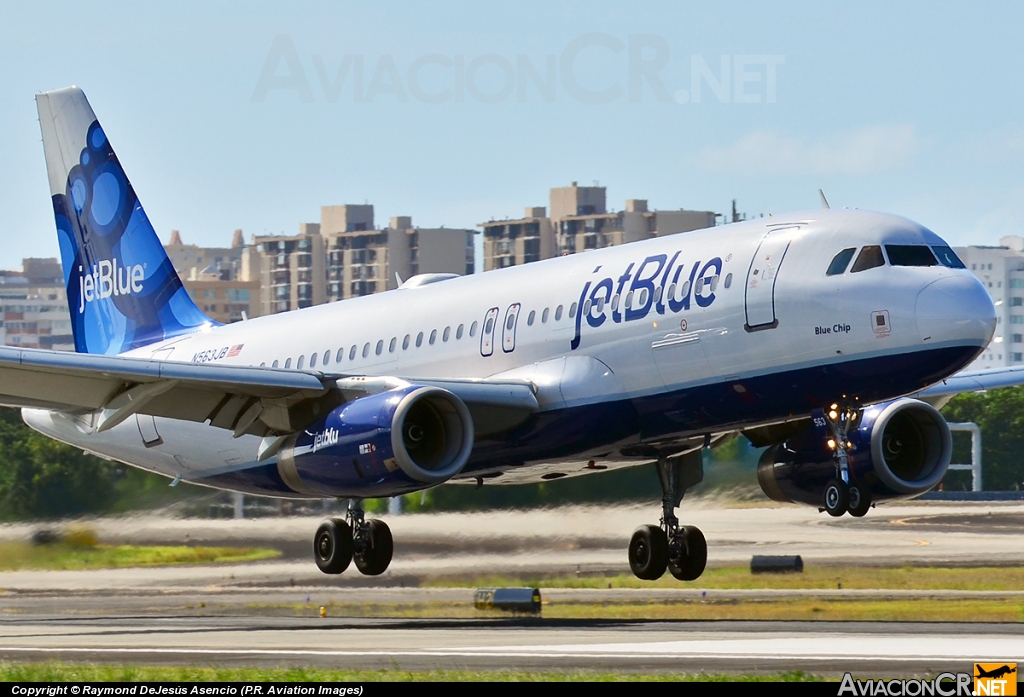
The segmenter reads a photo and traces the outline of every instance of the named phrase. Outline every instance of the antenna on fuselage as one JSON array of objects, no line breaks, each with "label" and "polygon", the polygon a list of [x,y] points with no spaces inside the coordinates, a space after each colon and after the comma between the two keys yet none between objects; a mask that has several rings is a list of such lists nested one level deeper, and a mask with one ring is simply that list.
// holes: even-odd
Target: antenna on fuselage
[{"label": "antenna on fuselage", "polygon": [[822,210],[830,210],[829,204],[821,188],[818,191]]}]

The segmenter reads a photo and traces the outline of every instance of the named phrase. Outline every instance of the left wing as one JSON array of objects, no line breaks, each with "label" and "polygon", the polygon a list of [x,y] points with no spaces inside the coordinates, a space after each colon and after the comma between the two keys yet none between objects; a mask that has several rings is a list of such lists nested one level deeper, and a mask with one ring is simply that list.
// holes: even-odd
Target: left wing
[{"label": "left wing", "polygon": [[956,374],[932,386],[910,396],[927,402],[938,408],[942,407],[953,397],[960,393],[984,391],[985,390],[1024,385],[1024,366],[1015,366],[1011,367],[964,372]]},{"label": "left wing", "polygon": [[[234,431],[234,435],[282,435],[299,431],[335,407],[360,396],[411,384],[400,378],[326,375],[320,372],[155,360],[151,359],[0,347],[0,405],[49,409],[81,417],[82,428],[103,432],[137,413],[209,424]],[[511,427],[539,409],[533,385],[525,381],[427,379],[413,382],[445,388],[465,402],[481,432]]]}]

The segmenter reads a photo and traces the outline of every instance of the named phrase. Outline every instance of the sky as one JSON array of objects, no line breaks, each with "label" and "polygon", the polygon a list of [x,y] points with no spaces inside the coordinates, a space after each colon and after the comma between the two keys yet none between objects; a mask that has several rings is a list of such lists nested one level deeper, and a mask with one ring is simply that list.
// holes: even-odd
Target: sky
[{"label": "sky", "polygon": [[88,3],[4,3],[0,11],[0,56],[6,69],[0,85],[0,204],[4,213],[0,268],[20,268],[21,258],[58,254],[33,94],[74,84],[84,89],[161,239],[177,228],[186,243],[227,246],[236,227],[252,234],[295,233],[302,222],[318,222],[320,205],[372,202],[379,227],[393,215],[411,215],[416,226],[474,227],[482,221],[521,216],[524,206],[548,205],[548,188],[578,183],[606,185],[609,209],[622,209],[627,198],[646,198],[652,208],[729,211],[732,199],[749,216],[816,208],[821,187],[832,205],[902,214],[931,228],[953,244],[997,244],[1002,235],[1024,235],[1024,52],[1020,48],[1024,3],[798,2],[562,2],[214,2],[136,3],[92,1]]}]

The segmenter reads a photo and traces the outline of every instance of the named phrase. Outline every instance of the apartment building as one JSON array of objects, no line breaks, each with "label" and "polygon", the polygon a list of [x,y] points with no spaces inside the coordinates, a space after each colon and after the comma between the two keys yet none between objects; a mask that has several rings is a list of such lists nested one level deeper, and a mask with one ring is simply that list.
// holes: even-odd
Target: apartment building
[{"label": "apartment building", "polygon": [[714,226],[717,216],[714,212],[683,210],[650,211],[646,199],[627,199],[622,211],[607,211],[606,206],[606,188],[601,186],[581,187],[574,181],[570,186],[553,188],[549,192],[550,216],[544,207],[526,207],[524,218],[480,223],[484,236],[484,270],[491,270],[588,250],[596,249]]},{"label": "apartment building", "polygon": [[40,259],[31,258],[22,260],[22,271],[0,271],[0,344],[25,348],[37,348],[74,351],[74,344],[62,270],[59,261],[54,258]]},{"label": "apartment building", "polygon": [[376,228],[373,205],[329,205],[321,208],[321,222],[301,224],[298,236],[261,236],[254,239],[260,259],[263,313],[279,312],[396,289],[400,282],[420,273],[474,273],[473,230],[440,228],[428,229],[415,227],[410,216],[393,216],[387,228]]},{"label": "apartment building", "polygon": [[260,292],[260,281],[258,269],[253,270],[255,249],[245,244],[243,230],[235,229],[231,247],[205,247],[184,244],[178,230],[172,230],[169,243],[165,245],[166,252],[190,296],[199,308],[212,319],[221,323],[229,323],[258,316],[263,313]]},{"label": "apartment building", "polygon": [[977,246],[959,247],[954,250],[969,270],[977,276],[988,290],[995,306],[997,322],[995,334],[992,341],[980,357],[966,369],[971,370],[1019,365],[1024,364],[1024,237],[1018,236],[1001,237],[999,246]]}]

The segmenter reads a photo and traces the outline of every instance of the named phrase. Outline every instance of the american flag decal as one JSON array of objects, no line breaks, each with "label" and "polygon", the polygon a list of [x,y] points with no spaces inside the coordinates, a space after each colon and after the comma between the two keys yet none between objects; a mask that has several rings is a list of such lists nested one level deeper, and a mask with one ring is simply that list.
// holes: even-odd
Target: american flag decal
[{"label": "american flag decal", "polygon": [[228,358],[234,357],[239,355],[242,349],[244,344],[240,344],[231,347],[227,355]]}]

